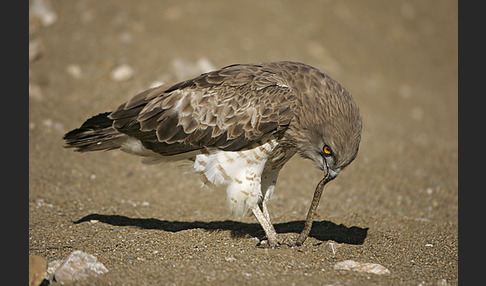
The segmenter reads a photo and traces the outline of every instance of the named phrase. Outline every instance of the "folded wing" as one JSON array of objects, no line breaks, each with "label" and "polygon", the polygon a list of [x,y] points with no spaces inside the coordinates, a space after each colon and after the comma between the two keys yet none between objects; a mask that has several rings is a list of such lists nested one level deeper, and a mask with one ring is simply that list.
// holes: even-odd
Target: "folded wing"
[{"label": "folded wing", "polygon": [[216,148],[227,151],[234,151],[243,149],[267,136],[274,134],[279,135],[288,127],[292,118],[291,106],[294,102],[292,92],[271,69],[258,65],[231,65],[220,70],[200,75],[193,79],[171,86],[163,86],[150,89],[141,93],[122,105],[108,117],[114,121],[113,125],[116,130],[129,136],[139,139],[146,148],[165,156],[173,155],[208,147]]}]

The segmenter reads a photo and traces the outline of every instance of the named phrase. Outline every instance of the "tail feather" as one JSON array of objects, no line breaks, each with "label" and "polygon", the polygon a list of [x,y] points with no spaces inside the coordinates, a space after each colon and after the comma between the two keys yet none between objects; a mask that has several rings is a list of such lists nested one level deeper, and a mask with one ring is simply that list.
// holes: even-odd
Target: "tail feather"
[{"label": "tail feather", "polygon": [[89,151],[110,150],[120,148],[121,143],[126,140],[126,135],[119,132],[113,127],[113,120],[107,117],[112,112],[105,112],[92,117],[84,122],[81,127],[73,130],[65,134],[63,138],[67,142],[66,148],[76,148],[76,151],[83,152]]}]

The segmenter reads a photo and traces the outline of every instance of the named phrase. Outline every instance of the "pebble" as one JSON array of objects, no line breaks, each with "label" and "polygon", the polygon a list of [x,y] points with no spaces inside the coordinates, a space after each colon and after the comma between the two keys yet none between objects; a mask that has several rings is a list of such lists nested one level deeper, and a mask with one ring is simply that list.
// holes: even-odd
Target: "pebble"
[{"label": "pebble", "polygon": [[50,0],[33,0],[31,5],[29,8],[29,14],[35,16],[39,18],[43,26],[47,27],[52,25],[57,21],[58,17],[57,13],[53,10],[52,5]]},{"label": "pebble", "polygon": [[125,31],[121,33],[120,32],[119,39],[120,41],[125,44],[129,44],[133,42],[134,41],[134,37],[132,33]]},{"label": "pebble", "polygon": [[108,270],[102,263],[98,262],[97,258],[94,256],[78,250],[71,253],[67,258],[61,261],[53,261],[53,267],[48,267],[50,268],[49,273],[53,273],[51,281],[54,279],[62,284],[65,282],[84,279],[88,277],[92,277],[100,275],[108,272]]},{"label": "pebble", "polygon": [[66,72],[71,76],[76,79],[80,79],[82,76],[82,71],[80,66],[75,64],[68,64],[70,65],[66,66]]},{"label": "pebble", "polygon": [[354,271],[370,273],[379,275],[388,274],[391,272],[388,269],[381,265],[373,263],[366,263],[358,262],[351,260],[344,260],[346,261],[339,262],[335,264],[334,269],[337,270],[352,270]]},{"label": "pebble", "polygon": [[50,208],[53,208],[53,205],[51,204],[45,203],[43,199],[38,199],[36,203],[37,203],[37,206],[38,208],[46,206]]},{"label": "pebble", "polygon": [[38,101],[40,101],[44,99],[43,93],[39,85],[29,83],[29,97]]},{"label": "pebble", "polygon": [[47,261],[45,258],[38,256],[30,255],[29,258],[29,286],[36,286],[40,285],[44,278],[46,274],[47,268]]},{"label": "pebble", "polygon": [[48,129],[49,130],[53,130],[61,132],[65,131],[64,130],[64,125],[61,123],[57,121],[55,121],[49,118],[47,118],[42,121],[42,125]]},{"label": "pebble", "polygon": [[122,203],[126,203],[132,205],[133,207],[140,206],[149,206],[150,204],[149,202],[145,201],[139,202],[141,201],[133,201],[129,199],[127,200],[121,199],[120,202]]},{"label": "pebble", "polygon": [[188,61],[181,59],[176,59],[172,61],[172,65],[175,75],[176,73],[177,80],[182,80],[207,72],[217,69],[207,58],[203,57],[198,59],[196,63],[192,63]]},{"label": "pebble", "polygon": [[31,62],[40,58],[44,53],[45,49],[43,44],[41,40],[39,39],[36,39],[29,41],[29,62]]},{"label": "pebble", "polygon": [[341,245],[337,243],[329,242],[325,244],[324,247],[325,250],[332,253],[332,255],[335,255],[337,251],[338,248],[342,246]]},{"label": "pebble", "polygon": [[55,260],[48,263],[47,272],[45,278],[47,280],[51,282],[52,282],[54,274],[57,268],[59,268],[59,267],[63,261],[61,260]]},{"label": "pebble", "polygon": [[446,279],[442,279],[437,281],[437,286],[447,286],[448,284]]},{"label": "pebble", "polygon": [[134,71],[132,67],[130,65],[126,64],[121,64],[113,69],[111,73],[111,79],[115,81],[124,81],[128,80],[133,77]]},{"label": "pebble", "polygon": [[153,88],[161,86],[165,83],[164,82],[159,80],[155,80],[157,81],[153,81],[149,86],[149,88]]}]

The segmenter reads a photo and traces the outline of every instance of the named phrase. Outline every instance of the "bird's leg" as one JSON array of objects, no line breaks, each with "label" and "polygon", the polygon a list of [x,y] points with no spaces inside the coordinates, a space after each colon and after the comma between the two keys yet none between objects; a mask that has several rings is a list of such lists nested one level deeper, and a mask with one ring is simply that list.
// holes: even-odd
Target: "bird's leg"
[{"label": "bird's leg", "polygon": [[[258,207],[260,209],[255,211],[257,212],[261,209],[262,216],[267,222],[271,230],[268,231],[264,229],[270,246],[273,247],[283,244],[290,245],[293,243],[294,246],[295,243],[278,237],[271,220],[268,208],[268,203],[274,191],[277,179],[279,173],[279,169],[262,174],[262,180],[261,187],[263,198]],[[275,237],[276,242],[272,242],[273,238],[269,237],[269,232],[273,234],[270,235]],[[257,215],[255,215],[257,218],[258,219]]]},{"label": "bird's leg", "polygon": [[268,209],[267,204],[271,195],[271,193],[273,193],[273,189],[272,192],[266,191],[263,201],[261,203],[261,209],[263,213],[264,216],[269,223],[272,224],[270,216]]},{"label": "bird's leg", "polygon": [[[270,225],[274,228],[270,218],[270,215],[268,210],[267,203],[271,195],[271,193],[269,192],[267,192],[264,197],[263,201],[261,203],[261,208],[264,216],[267,220]],[[286,238],[278,237],[277,238],[277,243],[280,245],[294,246],[296,245],[294,240]]]},{"label": "bird's leg", "polygon": [[261,210],[259,205],[255,205],[252,210],[253,213],[256,218],[257,219],[264,230],[270,247],[276,247],[278,244],[278,236],[273,226],[269,221]]},{"label": "bird's leg", "polygon": [[[273,170],[269,172],[265,172],[262,174],[261,189],[263,197],[263,199],[260,203],[259,206],[262,211],[264,217],[267,221],[270,226],[274,229],[273,224],[272,224],[269,212],[267,205],[270,199],[273,194],[278,176],[279,172],[279,169],[275,170]],[[270,239],[267,237],[269,239],[269,243],[270,243]],[[279,241],[276,242],[279,243]]]},{"label": "bird's leg", "polygon": [[264,172],[262,175],[261,189],[263,197],[263,199],[260,204],[260,207],[263,212],[264,215],[268,222],[271,224],[270,214],[269,213],[267,205],[270,199],[273,194],[278,176],[279,172],[279,169],[275,170],[273,170],[268,172]]}]

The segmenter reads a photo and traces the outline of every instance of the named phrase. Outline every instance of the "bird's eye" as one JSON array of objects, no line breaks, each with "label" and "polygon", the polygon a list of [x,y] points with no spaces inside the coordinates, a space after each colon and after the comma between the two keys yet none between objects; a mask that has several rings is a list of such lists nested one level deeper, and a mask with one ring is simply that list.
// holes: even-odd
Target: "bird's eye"
[{"label": "bird's eye", "polygon": [[332,152],[329,146],[326,145],[323,147],[323,151],[325,155],[331,155],[332,153]]}]

